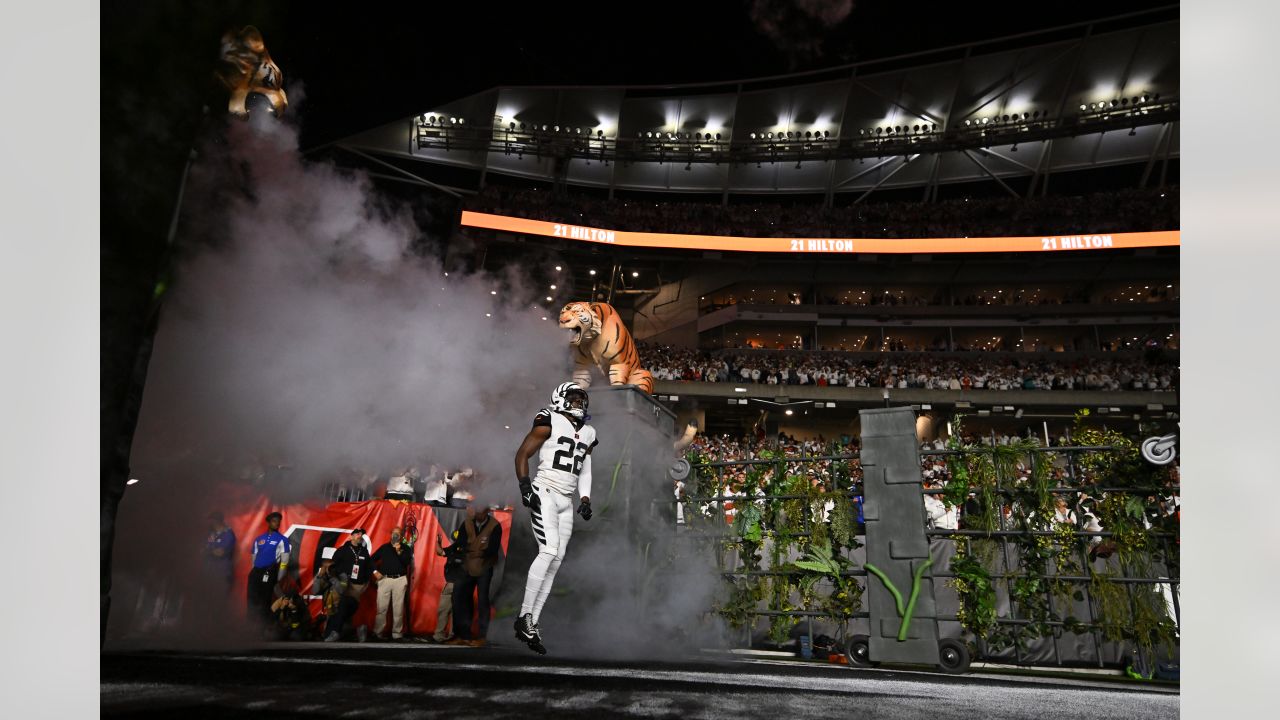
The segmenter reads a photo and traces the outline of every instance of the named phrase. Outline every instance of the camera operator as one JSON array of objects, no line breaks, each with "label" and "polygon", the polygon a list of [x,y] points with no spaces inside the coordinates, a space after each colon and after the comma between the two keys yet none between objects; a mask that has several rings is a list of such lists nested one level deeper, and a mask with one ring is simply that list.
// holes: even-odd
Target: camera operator
[{"label": "camera operator", "polygon": [[306,602],[297,592],[291,591],[286,593],[272,603],[271,610],[275,618],[275,624],[269,627],[266,633],[267,639],[282,641],[286,640],[297,641],[303,641],[307,639],[310,620],[309,613]]},{"label": "camera operator", "polygon": [[[333,565],[329,569],[329,573],[346,585],[340,601],[336,615],[329,619],[326,630],[325,642],[337,641],[341,636],[344,626],[357,612],[360,600],[368,586],[373,569],[363,528],[357,528],[351,532],[350,540],[335,552]],[[367,630],[363,625],[357,629],[357,639],[361,642],[365,641]]]}]

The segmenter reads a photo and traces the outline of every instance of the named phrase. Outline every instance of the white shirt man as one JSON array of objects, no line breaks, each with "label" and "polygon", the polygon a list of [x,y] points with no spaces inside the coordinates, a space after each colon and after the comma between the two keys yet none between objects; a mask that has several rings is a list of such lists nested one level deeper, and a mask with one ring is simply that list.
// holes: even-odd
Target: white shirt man
[{"label": "white shirt man", "polygon": [[929,527],[936,529],[948,529],[953,530],[958,529],[958,513],[955,507],[947,505],[935,495],[927,493],[924,497]]}]

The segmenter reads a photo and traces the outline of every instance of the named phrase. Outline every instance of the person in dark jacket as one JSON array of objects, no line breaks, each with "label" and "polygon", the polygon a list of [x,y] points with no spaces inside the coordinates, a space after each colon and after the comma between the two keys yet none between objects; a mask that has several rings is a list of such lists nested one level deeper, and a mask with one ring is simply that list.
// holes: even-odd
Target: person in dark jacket
[{"label": "person in dark jacket", "polygon": [[[346,585],[337,613],[329,620],[326,630],[325,642],[332,642],[339,639],[346,623],[355,615],[361,598],[368,585],[373,572],[373,566],[365,539],[365,532],[361,527],[352,531],[349,541],[335,552],[333,564],[328,572]],[[357,638],[361,643],[365,640],[367,629],[362,625],[357,631]]]},{"label": "person in dark jacket", "polygon": [[453,609],[453,593],[455,585],[465,574],[463,567],[463,557],[458,544],[459,530],[455,530],[452,535],[452,543],[447,549],[443,546],[441,534],[436,536],[436,555],[446,558],[443,573],[445,582],[439,598],[436,628],[432,637],[433,642],[443,643],[454,638],[449,631]]},{"label": "person in dark jacket", "polygon": [[[454,613],[453,626],[455,637],[454,643],[484,647],[491,613],[490,598],[490,588],[494,570],[500,556],[502,531],[500,523],[491,515],[488,506],[467,510],[468,517],[459,532],[456,544],[463,558],[463,573],[460,580],[455,583],[453,597]],[[478,632],[473,636],[471,631],[473,607],[472,599],[473,593],[478,599]]]}]

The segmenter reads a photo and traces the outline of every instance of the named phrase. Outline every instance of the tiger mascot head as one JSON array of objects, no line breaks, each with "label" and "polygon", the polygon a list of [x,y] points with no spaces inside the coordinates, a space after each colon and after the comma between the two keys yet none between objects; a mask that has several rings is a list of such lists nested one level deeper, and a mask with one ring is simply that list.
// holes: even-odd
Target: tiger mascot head
[{"label": "tiger mascot head", "polygon": [[216,75],[230,92],[228,109],[231,114],[243,118],[249,115],[251,98],[260,98],[264,101],[270,114],[279,118],[288,106],[287,96],[283,88],[283,78],[280,69],[272,60],[260,31],[255,26],[246,26],[238,31],[229,31],[222,36],[220,63]]},{"label": "tiger mascot head", "polygon": [[570,344],[575,349],[571,352],[574,362],[573,380],[585,389],[591,385],[591,366],[597,367],[608,378],[611,385],[634,385],[646,393],[653,393],[653,376],[642,367],[637,347],[615,308],[604,302],[571,302],[562,307],[558,327],[571,333]]},{"label": "tiger mascot head", "polygon": [[572,302],[565,305],[559,314],[559,328],[571,332],[570,344],[574,346],[590,345],[595,338],[599,336],[601,328],[601,316],[591,303],[581,302]]}]

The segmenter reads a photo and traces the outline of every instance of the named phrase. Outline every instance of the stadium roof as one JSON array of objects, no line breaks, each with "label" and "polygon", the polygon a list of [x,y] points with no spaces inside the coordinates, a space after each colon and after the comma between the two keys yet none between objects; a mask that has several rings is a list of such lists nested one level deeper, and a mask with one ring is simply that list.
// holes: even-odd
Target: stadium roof
[{"label": "stadium roof", "polygon": [[939,184],[993,180],[1015,195],[1004,181],[1013,177],[1039,179],[1056,172],[1143,163],[1178,157],[1178,20],[1122,17],[807,73],[712,84],[652,86],[497,87],[345,139],[335,145],[402,175],[466,190],[482,187],[490,174],[600,189],[700,193],[866,193],[879,188],[924,187],[935,192]]}]

